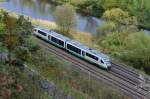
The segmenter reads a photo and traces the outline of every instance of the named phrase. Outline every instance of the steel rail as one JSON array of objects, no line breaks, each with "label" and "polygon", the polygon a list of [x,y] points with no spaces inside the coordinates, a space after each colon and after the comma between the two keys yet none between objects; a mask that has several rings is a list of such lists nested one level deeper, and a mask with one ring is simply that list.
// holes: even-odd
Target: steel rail
[{"label": "steel rail", "polygon": [[[124,91],[127,90],[125,91],[129,93],[129,90],[131,93],[130,94],[133,93],[134,97],[141,97],[138,99],[143,98],[143,96],[146,98],[144,93],[143,92],[141,96],[141,92],[137,92],[137,89],[134,89],[133,91],[132,87],[134,86],[126,86],[124,83],[124,82],[119,83],[121,82],[117,82],[121,80],[115,81],[115,82],[113,81],[115,80],[109,77],[111,76],[109,75],[103,74],[104,77],[102,78],[107,77],[107,81],[108,81],[108,78],[112,80],[110,81],[113,82],[118,86],[124,90]],[[46,46],[50,49],[48,50],[56,54],[57,56],[60,56],[67,60],[72,61],[72,63],[80,66],[83,65],[84,65],[84,70],[85,68],[85,62],[84,64],[79,62],[78,60],[74,60],[76,61],[76,62],[75,62],[73,62],[69,56],[69,60],[64,54],[62,54],[62,51],[61,54],[63,55],[59,55],[58,54],[58,52],[57,53],[55,48],[53,51],[52,47],[49,46],[51,45],[48,46],[43,43],[42,46],[44,45],[44,48]],[[102,73],[100,74],[99,70],[98,72],[90,68],[90,70],[87,70],[96,75],[100,75],[98,77],[102,75]],[[92,66],[91,65],[90,63],[90,66],[91,67],[94,67]],[[89,64],[86,64],[86,66],[89,65]],[[78,63],[79,64],[75,63],[78,62]],[[112,85],[112,84],[113,83],[109,84]],[[58,49],[56,50],[58,51]],[[92,70],[94,71],[91,71]],[[96,73],[98,74],[95,74]],[[105,79],[106,81],[106,78]],[[129,89],[130,87],[130,90]],[[137,95],[134,95],[135,94]]]}]

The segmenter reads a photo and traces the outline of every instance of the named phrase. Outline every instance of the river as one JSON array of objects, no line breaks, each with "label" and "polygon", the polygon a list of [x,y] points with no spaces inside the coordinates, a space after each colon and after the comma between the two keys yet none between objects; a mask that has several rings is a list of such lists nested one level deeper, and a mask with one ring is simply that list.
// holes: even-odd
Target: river
[{"label": "river", "polygon": [[[5,2],[1,3],[0,2],[0,7],[10,11],[20,13],[24,15],[30,16],[37,19],[41,19],[51,21],[55,22],[53,21],[55,21],[53,15],[54,10],[55,12],[56,6],[51,4],[52,3],[46,2],[48,0],[5,0]],[[94,34],[96,34],[96,29],[97,27],[102,25],[105,22],[100,19],[95,17],[89,16],[84,15],[77,13],[76,17],[77,19],[77,25],[76,27],[78,31],[84,32],[88,32]],[[150,31],[145,30],[146,33],[150,34]]]},{"label": "river", "polygon": [[[55,22],[53,21],[55,21],[53,16],[53,12],[55,11],[56,6],[52,5],[51,3],[45,2],[43,1],[45,0],[5,0],[6,2],[0,4],[0,7],[11,11],[14,12],[20,13],[24,15],[30,16],[34,18],[46,20]],[[78,13],[77,14],[76,16],[77,20],[77,25],[76,27],[78,31],[87,32],[94,34],[96,33],[96,28],[101,25],[102,25],[103,21],[95,17],[88,16],[82,15]]]}]

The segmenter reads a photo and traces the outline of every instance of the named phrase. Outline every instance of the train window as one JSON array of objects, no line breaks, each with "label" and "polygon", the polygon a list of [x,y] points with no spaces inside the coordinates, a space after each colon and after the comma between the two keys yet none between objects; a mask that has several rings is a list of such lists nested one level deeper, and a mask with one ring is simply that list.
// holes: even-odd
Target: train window
[{"label": "train window", "polygon": [[75,47],[69,44],[67,44],[67,49],[68,49],[77,53],[77,54],[81,54],[81,49]]},{"label": "train window", "polygon": [[85,51],[82,51],[82,56],[85,56]]},{"label": "train window", "polygon": [[51,37],[49,34],[48,37],[49,41]]},{"label": "train window", "polygon": [[38,29],[38,33],[44,36],[48,35],[47,34],[39,30]]},{"label": "train window", "polygon": [[52,41],[62,46],[64,46],[64,41],[62,41],[52,36],[51,38],[51,42]]},{"label": "train window", "polygon": [[103,60],[101,60],[101,64],[102,62],[104,64]]},{"label": "train window", "polygon": [[97,61],[98,61],[98,57],[95,56],[88,53],[86,53],[86,57],[87,56]]}]

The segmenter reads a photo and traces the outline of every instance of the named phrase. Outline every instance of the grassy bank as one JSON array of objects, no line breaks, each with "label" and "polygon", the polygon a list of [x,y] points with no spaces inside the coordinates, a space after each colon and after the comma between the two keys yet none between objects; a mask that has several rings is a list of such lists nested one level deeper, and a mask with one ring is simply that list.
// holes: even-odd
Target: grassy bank
[{"label": "grassy bank", "polygon": [[112,88],[107,86],[102,83],[98,83],[96,80],[91,77],[90,77],[86,75],[88,74],[80,73],[78,69],[72,67],[70,63],[64,60],[60,59],[52,54],[48,52],[44,52],[46,51],[43,48],[44,51],[41,51],[37,54],[33,56],[29,65],[32,68],[37,71],[44,77],[49,80],[53,82],[68,95],[68,93],[76,99],[90,99],[88,98],[95,99],[131,99],[127,96],[123,95],[124,94]]}]

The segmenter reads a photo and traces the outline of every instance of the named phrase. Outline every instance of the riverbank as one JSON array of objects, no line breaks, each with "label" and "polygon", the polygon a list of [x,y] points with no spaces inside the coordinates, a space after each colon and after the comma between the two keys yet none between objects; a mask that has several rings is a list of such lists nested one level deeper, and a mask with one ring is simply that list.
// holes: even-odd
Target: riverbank
[{"label": "riverbank", "polygon": [[[120,8],[126,11],[126,10],[132,15],[136,16],[136,17],[140,19],[138,19],[139,21],[139,28],[150,30],[150,26],[149,22],[147,22],[148,20],[148,18],[144,20],[143,19],[142,17],[141,19],[141,15],[140,13],[142,12],[137,13],[134,13],[138,11],[136,9],[133,13],[133,10],[130,10],[132,9],[127,7],[130,6],[136,6],[132,4],[134,4],[134,2],[133,2],[130,4],[127,3],[127,5],[123,0],[119,2],[118,1],[118,5],[117,3],[113,3],[113,5],[111,0],[107,1],[104,0],[103,2],[99,0],[100,1],[95,0],[91,1],[93,0],[82,1],[68,0],[70,1],[58,0],[53,0],[51,1],[50,2],[56,5],[62,5],[68,3],[72,5],[73,5],[77,12],[79,12],[88,16],[92,16],[96,17],[101,18],[101,17],[105,11],[111,9],[116,8]],[[150,12],[147,12],[146,9],[145,10],[141,9],[143,12],[142,13],[143,17],[148,17],[148,15],[145,15],[148,13],[150,13]],[[145,6],[145,8],[148,7],[148,5],[146,5],[146,3],[142,5],[140,5],[140,2],[136,2],[135,0],[135,3],[137,3],[136,7],[137,5],[141,6]],[[121,7],[125,5],[126,5],[126,7]],[[144,3],[145,1],[146,2],[146,0],[143,0]],[[106,3],[110,3],[110,5],[108,4]],[[147,8],[148,11],[148,9],[150,10],[149,8]],[[143,13],[145,13],[145,14],[144,16]],[[141,8],[136,8],[139,9]],[[142,20],[143,22],[140,21]],[[119,4],[120,2],[120,6]],[[131,8],[133,9],[135,8]],[[147,23],[145,23],[146,21]],[[138,14],[140,15],[137,15]]]},{"label": "riverbank", "polygon": [[[62,5],[68,3],[72,5],[73,5],[77,12],[78,12],[84,15],[89,16],[93,16],[98,18],[101,17],[104,12],[104,8],[102,6],[96,7],[96,5],[99,5],[99,1],[98,3],[95,2],[98,2],[93,0],[92,2],[92,0],[87,2],[87,3],[84,4],[85,1],[72,0],[68,1],[58,0],[49,0],[51,1],[46,1],[49,2],[56,6]],[[89,5],[92,4],[94,5],[88,8],[87,6],[91,6]]]}]

